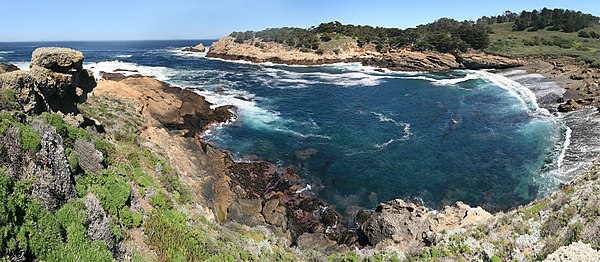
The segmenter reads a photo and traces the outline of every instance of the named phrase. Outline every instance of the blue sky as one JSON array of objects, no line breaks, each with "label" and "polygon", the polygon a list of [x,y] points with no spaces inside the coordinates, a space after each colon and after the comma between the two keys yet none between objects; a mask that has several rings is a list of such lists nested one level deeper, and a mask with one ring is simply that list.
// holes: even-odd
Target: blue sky
[{"label": "blue sky", "polygon": [[600,16],[600,0],[505,0],[501,1],[471,0],[464,1],[420,0],[403,1],[383,0],[245,0],[210,0],[204,1],[182,0],[110,0],[102,1],[80,0],[0,0],[0,16],[3,22],[0,31],[0,41],[109,40],[189,39],[216,39],[233,31],[258,30],[270,27],[290,26],[305,27],[335,20],[345,23],[404,28],[430,22],[442,17],[448,17],[460,20],[475,19],[484,15],[497,15],[507,10],[516,11],[538,9],[545,7],[573,9]]}]

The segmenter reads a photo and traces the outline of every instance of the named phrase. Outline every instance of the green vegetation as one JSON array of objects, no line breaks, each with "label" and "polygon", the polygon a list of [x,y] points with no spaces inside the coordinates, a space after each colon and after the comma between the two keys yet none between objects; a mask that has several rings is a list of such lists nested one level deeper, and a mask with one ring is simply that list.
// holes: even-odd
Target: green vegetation
[{"label": "green vegetation", "polygon": [[21,146],[21,148],[25,150],[36,151],[39,149],[40,145],[40,139],[37,133],[31,126],[23,125],[19,125],[19,131]]},{"label": "green vegetation", "polygon": [[88,193],[94,193],[100,200],[104,209],[114,216],[118,218],[119,211],[125,206],[131,195],[131,189],[128,183],[125,182],[124,178],[111,171],[106,171],[98,175],[89,174],[85,176],[81,177],[77,180],[77,190],[80,197],[84,197]]},{"label": "green vegetation", "polygon": [[[568,33],[546,29],[534,31],[512,31],[513,22],[506,23],[498,23],[488,26],[491,32],[490,37],[490,46],[484,50],[489,52],[516,58],[523,57],[557,57],[562,56],[575,57],[595,67],[600,67],[600,39],[583,38],[576,32]],[[600,34],[600,25],[597,24],[585,29],[585,32],[596,32]]]},{"label": "green vegetation", "polygon": [[[80,200],[71,201],[54,214],[42,207],[37,201],[30,199],[31,187],[29,181],[21,181],[13,182],[4,170],[0,170],[0,234],[0,259],[7,260],[12,256],[17,256],[20,250],[42,260],[53,261],[112,261],[112,254],[106,249],[106,245],[99,241],[92,241],[87,237],[85,225],[87,218],[83,205]],[[62,232],[66,232],[66,236]]]},{"label": "green vegetation", "polygon": [[[351,38],[361,47],[372,45],[379,51],[384,51],[410,46],[418,50],[435,50],[441,52],[465,52],[468,48],[479,49],[485,49],[489,47],[491,42],[495,44],[489,50],[501,52],[503,47],[515,45],[509,39],[506,43],[492,40],[499,24],[506,24],[510,33],[544,31],[538,35],[526,35],[523,44],[531,46],[543,45],[577,49],[581,52],[593,52],[598,49],[588,48],[563,37],[563,34],[576,32],[585,28],[598,26],[600,18],[589,14],[561,9],[549,9],[545,8],[540,11],[534,10],[530,12],[524,11],[518,14],[506,11],[503,15],[488,17],[484,16],[476,21],[464,21],[460,22],[452,19],[444,18],[428,24],[406,29],[365,26],[345,25],[337,21],[326,23],[307,29],[286,27],[282,28],[272,28],[260,31],[233,32],[230,36],[235,38],[235,42],[241,43],[249,41],[258,47],[262,46],[261,41],[268,42],[274,42],[300,49],[301,51],[322,54],[327,52],[334,53],[340,49],[323,47],[328,43],[338,39]],[[600,35],[595,30],[579,32],[579,38],[597,39]],[[540,36],[549,31],[562,34],[556,34],[547,39]],[[535,41],[534,37],[540,38]]]},{"label": "green vegetation", "polygon": [[475,26],[470,21],[460,22],[450,19],[444,18],[432,23],[404,30],[396,28],[389,28],[366,26],[344,25],[337,21],[321,24],[310,29],[294,28],[275,28],[258,31],[235,32],[229,35],[234,37],[236,42],[241,43],[249,40],[253,42],[257,39],[268,42],[274,42],[297,48],[306,52],[323,53],[322,45],[333,40],[350,37],[361,47],[372,45],[379,51],[383,51],[408,45],[412,45],[421,50],[436,50],[441,52],[464,51],[468,48],[481,49],[488,46],[488,35],[484,28]]},{"label": "green vegetation", "polygon": [[15,110],[19,108],[19,104],[16,100],[16,94],[14,90],[9,88],[0,88],[0,109],[5,110]]}]

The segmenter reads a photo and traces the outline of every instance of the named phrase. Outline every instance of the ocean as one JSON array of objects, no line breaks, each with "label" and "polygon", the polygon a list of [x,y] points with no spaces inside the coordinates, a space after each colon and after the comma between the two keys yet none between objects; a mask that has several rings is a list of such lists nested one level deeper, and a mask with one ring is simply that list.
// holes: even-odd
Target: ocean
[{"label": "ocean", "polygon": [[342,213],[357,207],[373,208],[380,202],[398,198],[412,199],[438,209],[458,201],[493,211],[507,210],[548,194],[589,166],[600,150],[600,122],[595,109],[589,108],[566,114],[555,112],[556,100],[564,91],[560,86],[538,75],[516,70],[488,71],[456,70],[438,73],[381,71],[355,63],[346,63],[318,66],[287,66],[268,63],[262,64],[206,58],[204,53],[189,53],[180,51],[182,47],[195,45],[200,42],[209,47],[211,40],[186,40],[177,41],[0,43],[0,63],[13,63],[26,70],[33,50],[41,46],[64,46],[82,51],[86,57],[84,66],[93,70],[98,78],[101,71],[109,72],[119,69],[133,70],[180,87],[194,89],[216,106],[235,105],[237,117],[229,122],[214,126],[201,137],[213,145],[230,152],[237,161],[266,160],[284,166],[294,166],[310,186],[309,190],[331,204]]}]

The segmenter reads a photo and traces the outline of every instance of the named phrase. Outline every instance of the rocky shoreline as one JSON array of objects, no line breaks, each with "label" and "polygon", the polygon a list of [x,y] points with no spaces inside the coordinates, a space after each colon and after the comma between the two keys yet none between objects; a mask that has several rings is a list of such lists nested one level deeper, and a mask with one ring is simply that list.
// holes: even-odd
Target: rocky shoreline
[{"label": "rocky shoreline", "polygon": [[[162,152],[169,163],[178,173],[177,179],[190,190],[194,206],[191,212],[224,224],[231,222],[268,228],[270,232],[289,241],[287,245],[326,253],[373,247],[380,250],[390,246],[412,255],[433,248],[456,248],[458,238],[467,243],[476,235],[491,243],[499,236],[506,237],[502,230],[508,225],[515,227],[521,223],[534,230],[553,230],[562,239],[574,234],[570,223],[581,223],[587,215],[595,214],[598,202],[593,190],[598,181],[598,173],[591,171],[573,180],[551,196],[505,214],[500,213],[493,216],[480,208],[473,208],[460,202],[437,211],[401,199],[379,204],[374,210],[361,210],[351,219],[357,223],[349,228],[344,224],[344,218],[326,203],[312,195],[296,170],[266,162],[236,163],[228,153],[202,141],[201,136],[211,125],[228,121],[234,116],[235,107],[224,106],[211,109],[211,104],[203,97],[188,89],[184,89],[141,75],[126,76],[117,72],[102,74],[103,80],[95,81],[90,71],[82,69],[79,53],[60,49],[56,53],[72,55],[69,65],[61,65],[62,58],[54,62],[50,59],[61,56],[51,55],[33,63],[31,71],[14,71],[15,67],[1,66],[8,73],[0,74],[0,85],[19,90],[18,103],[21,111],[36,113],[40,111],[61,112],[77,126],[85,124],[97,128],[104,128],[93,119],[81,119],[75,103],[84,103],[89,92],[94,100],[106,102],[116,98],[117,104],[124,100],[133,106],[133,111],[124,114],[138,116],[140,120],[133,135],[143,139],[144,146]],[[48,178],[37,180],[44,183],[34,188],[34,194],[51,210],[55,210],[71,198],[75,197],[64,153],[51,154],[51,142],[41,146],[48,159],[59,159],[51,165],[63,168],[57,171],[49,169]],[[531,247],[531,243],[516,239],[515,243],[523,254],[554,251],[557,244],[549,241],[543,249]],[[474,249],[463,256],[490,257],[482,243]],[[590,228],[578,230],[583,236],[596,237],[598,221],[594,220]],[[134,187],[132,204],[144,205],[144,201]],[[113,254],[120,254],[113,239],[99,239],[110,244]],[[98,164],[98,160],[79,164],[87,170]],[[67,189],[62,196],[54,193],[57,183]],[[579,199],[589,199],[585,206],[574,205]],[[540,238],[526,229],[523,236]],[[21,166],[16,165],[11,172],[17,174]],[[98,212],[106,213],[97,203]],[[586,209],[573,213],[573,208]],[[108,107],[110,103],[93,105]],[[555,224],[566,219],[572,222]],[[48,87],[37,91],[36,86]],[[499,246],[500,251],[511,247]],[[35,68],[53,68],[44,70]]]},{"label": "rocky shoreline", "polygon": [[224,37],[212,44],[206,56],[228,60],[243,60],[258,63],[263,63],[267,62],[290,65],[318,65],[345,62],[359,62],[365,65],[399,71],[441,71],[453,69],[484,69],[517,67],[522,65],[522,61],[473,50],[463,53],[443,53],[432,51],[417,51],[407,47],[382,53],[377,51],[371,46],[361,48],[354,44],[347,44],[339,48],[339,52],[335,53],[319,54],[305,52],[276,43],[254,40],[241,43],[236,43],[232,37]]},{"label": "rocky shoreline", "polygon": [[558,101],[561,105],[557,108],[562,112],[566,112],[578,109],[584,106],[594,106],[600,109],[600,72],[597,68],[593,68],[582,62],[570,57],[559,57],[557,58],[531,58],[526,60],[523,66],[517,67],[514,69],[524,70],[529,73],[540,74],[552,81],[559,83],[566,90],[562,100]]},{"label": "rocky shoreline", "polygon": [[578,109],[584,106],[594,106],[600,108],[600,73],[597,68],[593,68],[585,63],[569,57],[539,58],[527,58],[515,59],[473,50],[463,53],[441,53],[433,51],[416,51],[406,47],[381,53],[376,51],[372,46],[361,48],[355,45],[344,45],[339,53],[318,54],[305,52],[279,44],[270,42],[263,42],[259,39],[249,40],[243,43],[236,43],[232,37],[225,37],[211,44],[207,57],[228,60],[242,60],[257,63],[270,63],[307,66],[337,63],[347,63],[358,62],[368,66],[395,71],[443,71],[455,69],[506,69],[510,68],[524,70],[530,73],[538,73],[553,81],[560,83],[566,90],[564,98],[558,101],[559,105],[558,110],[562,112],[566,112]]},{"label": "rocky shoreline", "polygon": [[[203,97],[188,90],[175,87],[151,78],[139,76],[125,76],[113,73],[104,74],[94,94],[142,101],[141,113],[155,122],[156,127],[150,127],[141,134],[151,142],[162,141],[159,146],[171,156],[171,163],[180,170],[183,179],[194,188],[203,189],[205,197],[195,198],[214,211],[214,218],[223,223],[231,221],[251,226],[265,226],[277,235],[290,241],[291,245],[328,252],[369,245],[395,245],[407,250],[414,250],[424,246],[430,240],[426,237],[450,228],[457,228],[490,218],[491,214],[479,208],[473,208],[461,203],[447,207],[439,213],[417,204],[397,200],[382,204],[373,211],[363,210],[350,220],[357,221],[356,227],[346,228],[344,217],[309,191],[296,170],[289,167],[280,167],[267,162],[236,163],[228,153],[216,148],[200,139],[203,132],[213,124],[226,121],[232,117],[231,112],[236,108],[226,107],[210,108],[210,104]],[[186,155],[196,156],[194,168],[182,168],[181,163]],[[178,99],[184,100],[194,96],[195,109],[189,115],[186,103],[177,104]],[[209,181],[200,185],[190,178],[204,176]],[[187,148],[187,152],[178,154],[172,152],[174,147]],[[400,224],[410,225],[410,230],[402,230]],[[198,174],[198,170],[209,170],[208,174]],[[170,130],[164,134],[164,127]],[[192,123],[205,123],[199,126]],[[382,227],[390,229],[381,231]]]}]

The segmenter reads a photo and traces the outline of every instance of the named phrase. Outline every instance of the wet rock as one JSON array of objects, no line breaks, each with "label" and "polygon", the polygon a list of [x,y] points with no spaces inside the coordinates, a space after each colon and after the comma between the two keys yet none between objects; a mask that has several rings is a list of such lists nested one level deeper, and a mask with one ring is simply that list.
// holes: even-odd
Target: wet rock
[{"label": "wet rock", "polygon": [[36,155],[36,164],[32,172],[33,176],[37,177],[33,184],[31,197],[39,201],[47,210],[56,211],[66,203],[68,199],[77,197],[74,182],[65,156],[62,138],[56,132],[53,126],[41,126],[39,131],[41,139],[41,148]]},{"label": "wet rock", "polygon": [[568,99],[565,103],[560,104],[558,107],[558,111],[561,112],[567,112],[571,111],[576,110],[582,107],[582,106],[580,103],[584,101],[577,101],[572,99]]},{"label": "wet rock", "polygon": [[71,70],[81,71],[83,68],[83,62],[84,58],[83,54],[79,51],[67,48],[51,47],[44,47],[42,48],[38,48],[33,52],[32,57],[31,66],[38,66],[44,68],[49,69],[56,72],[66,73]]},{"label": "wet rock", "polygon": [[317,149],[311,148],[305,148],[307,149],[300,150],[295,152],[296,157],[301,160],[306,160],[311,158],[317,155],[318,151]]},{"label": "wet rock", "polygon": [[16,66],[11,64],[8,64],[0,63],[0,74],[10,72],[21,70]]},{"label": "wet rock", "polygon": [[94,144],[90,140],[86,139],[79,139],[74,142],[73,148],[76,153],[77,153],[78,163],[81,168],[86,172],[98,174],[102,170],[102,166],[103,156],[101,152],[97,150]]},{"label": "wet rock", "polygon": [[106,243],[107,249],[114,252],[116,248],[116,242],[113,234],[111,228],[111,220],[106,211],[102,207],[100,202],[96,196],[92,194],[88,194],[85,199],[85,206],[88,218],[87,234],[91,240],[97,240]]}]

